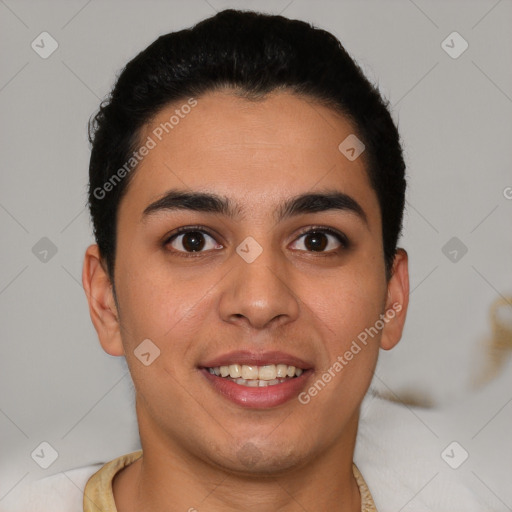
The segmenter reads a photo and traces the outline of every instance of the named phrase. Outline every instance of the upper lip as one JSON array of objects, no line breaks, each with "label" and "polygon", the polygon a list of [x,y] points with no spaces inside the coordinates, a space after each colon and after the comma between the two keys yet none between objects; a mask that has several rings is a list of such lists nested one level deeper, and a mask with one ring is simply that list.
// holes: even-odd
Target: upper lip
[{"label": "upper lip", "polygon": [[268,351],[259,353],[248,351],[235,351],[220,355],[201,364],[198,366],[205,368],[213,368],[223,366],[228,366],[232,364],[251,365],[261,366],[275,364],[284,364],[297,367],[304,370],[312,368],[312,365],[302,359],[287,353],[279,351]]}]

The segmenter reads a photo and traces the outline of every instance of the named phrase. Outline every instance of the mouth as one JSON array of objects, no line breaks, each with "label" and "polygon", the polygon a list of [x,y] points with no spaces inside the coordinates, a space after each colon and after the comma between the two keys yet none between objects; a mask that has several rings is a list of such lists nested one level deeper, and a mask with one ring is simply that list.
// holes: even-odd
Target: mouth
[{"label": "mouth", "polygon": [[276,352],[261,354],[256,354],[248,352],[235,352],[207,362],[197,367],[205,377],[208,384],[223,397],[236,404],[248,408],[271,408],[282,404],[296,397],[305,386],[313,370],[312,366],[302,360],[287,354]]},{"label": "mouth", "polygon": [[273,364],[260,366],[252,365],[243,365],[235,363],[235,364],[212,367],[206,367],[210,374],[235,382],[236,384],[248,387],[262,387],[271,386],[283,383],[290,379],[300,377],[304,370],[302,368],[284,364]]}]

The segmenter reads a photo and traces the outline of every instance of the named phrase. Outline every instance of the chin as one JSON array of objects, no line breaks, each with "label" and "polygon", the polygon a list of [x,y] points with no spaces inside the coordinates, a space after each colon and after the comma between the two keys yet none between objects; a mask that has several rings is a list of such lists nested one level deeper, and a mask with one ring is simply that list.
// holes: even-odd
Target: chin
[{"label": "chin", "polygon": [[297,443],[287,446],[280,440],[271,445],[268,440],[263,439],[259,441],[255,440],[251,441],[242,442],[238,449],[234,450],[231,445],[228,450],[224,450],[220,453],[226,454],[229,453],[229,456],[218,457],[219,453],[214,454],[212,462],[217,466],[228,472],[240,475],[268,477],[284,474],[297,469],[305,465],[310,458],[305,452],[304,447]]}]

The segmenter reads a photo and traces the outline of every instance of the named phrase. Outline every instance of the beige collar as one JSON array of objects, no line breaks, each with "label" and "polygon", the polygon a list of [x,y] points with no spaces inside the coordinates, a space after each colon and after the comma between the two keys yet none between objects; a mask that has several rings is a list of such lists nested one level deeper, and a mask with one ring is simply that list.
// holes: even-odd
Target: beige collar
[{"label": "beige collar", "polygon": [[[89,478],[84,490],[84,498],[83,500],[84,512],[117,512],[112,489],[112,482],[115,475],[125,467],[138,459],[142,456],[142,449],[138,451],[119,457],[107,463]],[[361,512],[377,512],[375,506],[372,496],[363,477],[355,464],[353,464],[353,472],[360,490],[361,500]]]}]

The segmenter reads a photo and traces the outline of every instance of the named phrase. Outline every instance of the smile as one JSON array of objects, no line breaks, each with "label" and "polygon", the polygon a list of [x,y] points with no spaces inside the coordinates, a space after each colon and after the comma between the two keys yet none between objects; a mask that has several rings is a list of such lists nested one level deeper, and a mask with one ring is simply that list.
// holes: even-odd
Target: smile
[{"label": "smile", "polygon": [[239,385],[250,387],[263,387],[276,385],[284,382],[290,379],[298,377],[303,373],[303,369],[295,366],[283,364],[273,364],[260,366],[252,365],[231,364],[231,365],[212,367],[208,368],[210,374],[227,379]]}]

